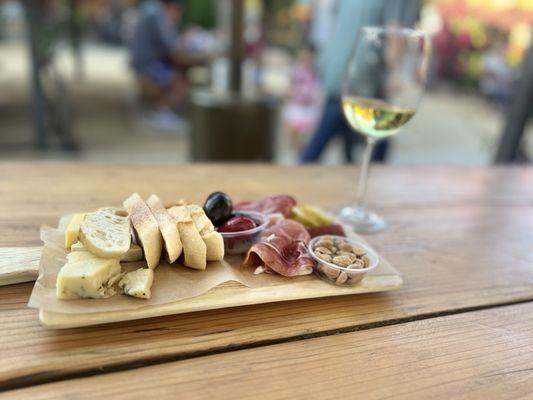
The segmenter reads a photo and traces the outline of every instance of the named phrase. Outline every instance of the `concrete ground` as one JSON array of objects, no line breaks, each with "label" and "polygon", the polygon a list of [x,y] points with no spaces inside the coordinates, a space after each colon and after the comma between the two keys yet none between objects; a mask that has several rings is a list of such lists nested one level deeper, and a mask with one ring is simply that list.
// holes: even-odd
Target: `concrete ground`
[{"label": "concrete ground", "polygon": [[[127,67],[127,56],[124,50],[91,45],[87,46],[84,53],[84,79],[77,80],[71,57],[67,51],[61,51],[58,60],[58,69],[68,82],[68,97],[72,100],[73,132],[80,145],[80,153],[68,154],[56,149],[42,152],[33,149],[33,134],[29,109],[30,103],[28,81],[29,76],[26,49],[18,42],[0,43],[0,159],[77,159],[110,162],[179,163],[188,161],[188,138],[186,132],[163,132],[152,129],[144,124],[141,112],[137,105],[134,81]],[[440,89],[427,92],[414,119],[394,140],[389,159],[392,164],[444,164],[483,165],[491,162],[502,126],[502,113],[478,97]],[[280,130],[277,143],[276,162],[291,164],[297,162],[297,154],[290,146],[286,133]],[[323,162],[330,164],[341,163],[341,143],[332,143],[327,149]],[[533,127],[530,123],[527,136],[532,137]]]}]

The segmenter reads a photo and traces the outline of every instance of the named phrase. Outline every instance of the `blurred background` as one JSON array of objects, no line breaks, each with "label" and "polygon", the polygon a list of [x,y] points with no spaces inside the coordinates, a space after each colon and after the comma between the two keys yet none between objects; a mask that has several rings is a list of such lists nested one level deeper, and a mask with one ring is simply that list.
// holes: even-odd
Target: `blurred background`
[{"label": "blurred background", "polygon": [[[533,0],[385,0],[373,2],[350,0],[197,0],[171,1],[147,0],[0,0],[0,159],[5,160],[51,159],[151,163],[179,163],[195,161],[263,161],[293,165],[303,161],[302,155],[318,126],[328,94],[323,79],[322,61],[340,43],[353,43],[354,35],[343,36],[338,20],[343,1],[352,2],[350,9],[357,24],[392,24],[425,29],[431,36],[433,45],[427,91],[414,118],[390,143],[380,160],[389,164],[416,165],[438,164],[487,165],[499,162],[527,162],[533,158],[533,56],[532,44]],[[334,136],[313,160],[327,164],[343,164],[346,158],[341,137]],[[359,155],[359,145],[350,150],[355,161]]]}]

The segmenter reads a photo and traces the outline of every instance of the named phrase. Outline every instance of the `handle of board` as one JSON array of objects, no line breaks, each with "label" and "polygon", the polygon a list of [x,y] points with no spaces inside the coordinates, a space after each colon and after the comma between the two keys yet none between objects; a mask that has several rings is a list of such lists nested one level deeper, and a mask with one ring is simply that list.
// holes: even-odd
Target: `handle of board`
[{"label": "handle of board", "polygon": [[38,278],[38,269],[42,247],[0,247],[0,286],[11,285],[11,284],[34,281]]}]

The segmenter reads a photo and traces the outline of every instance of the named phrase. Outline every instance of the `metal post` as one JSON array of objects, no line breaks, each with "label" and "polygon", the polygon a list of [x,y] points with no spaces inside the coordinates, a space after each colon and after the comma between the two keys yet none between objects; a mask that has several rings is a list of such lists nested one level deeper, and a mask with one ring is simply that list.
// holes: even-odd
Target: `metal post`
[{"label": "metal post", "polygon": [[243,0],[232,0],[231,21],[231,36],[230,59],[230,88],[233,93],[241,93],[242,77],[242,65],[244,57],[243,26]]},{"label": "metal post", "polygon": [[27,30],[31,64],[32,96],[32,112],[36,144],[39,149],[46,149],[48,146],[46,126],[45,127],[44,93],[40,73],[41,62],[38,51],[37,44],[37,40],[40,23],[40,17],[44,11],[42,1],[24,0],[25,12],[26,12]]}]

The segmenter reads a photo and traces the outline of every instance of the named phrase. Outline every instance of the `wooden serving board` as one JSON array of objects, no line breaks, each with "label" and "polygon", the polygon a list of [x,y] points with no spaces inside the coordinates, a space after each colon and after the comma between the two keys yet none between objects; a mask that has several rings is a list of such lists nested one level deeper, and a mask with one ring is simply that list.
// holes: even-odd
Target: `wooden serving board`
[{"label": "wooden serving board", "polygon": [[400,288],[402,284],[402,279],[399,272],[382,259],[382,275],[379,271],[380,266],[373,271],[377,271],[375,275],[367,275],[360,284],[350,287],[335,286],[318,279],[279,285],[255,288],[249,288],[239,283],[227,282],[212,289],[208,292],[196,297],[162,305],[154,305],[133,310],[79,314],[66,314],[48,311],[40,310],[39,317],[43,326],[56,329],[70,328],[169,315],[264,303],[353,294],[388,291]]},{"label": "wooden serving board", "polygon": [[0,286],[35,281],[38,276],[39,263],[42,249],[42,247],[0,247]]},{"label": "wooden serving board", "polygon": [[[247,287],[237,282],[227,282],[213,288],[205,294],[191,298],[165,304],[142,307],[137,309],[79,314],[61,313],[40,309],[39,316],[42,325],[48,328],[57,329],[71,328],[131,320],[161,316],[273,302],[354,294],[389,291],[400,288],[402,284],[402,279],[398,271],[387,261],[380,256],[378,267],[366,275],[360,283],[354,286],[343,287],[330,284],[319,279],[300,280],[296,279],[292,282],[254,288]],[[0,285],[4,285],[23,282],[33,281],[37,279],[41,247],[13,247],[9,248],[0,248]]]}]

